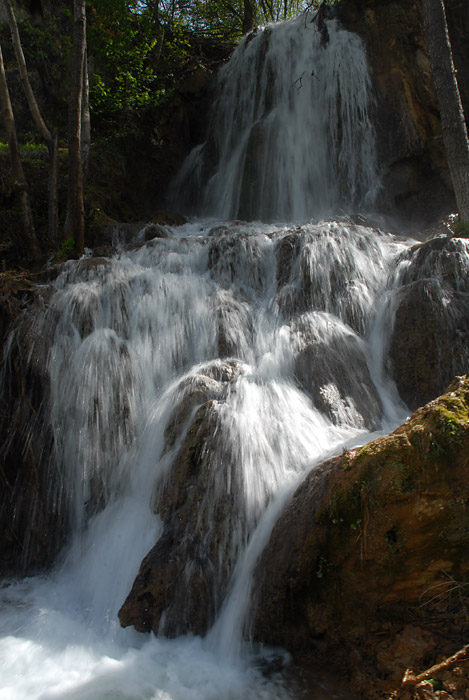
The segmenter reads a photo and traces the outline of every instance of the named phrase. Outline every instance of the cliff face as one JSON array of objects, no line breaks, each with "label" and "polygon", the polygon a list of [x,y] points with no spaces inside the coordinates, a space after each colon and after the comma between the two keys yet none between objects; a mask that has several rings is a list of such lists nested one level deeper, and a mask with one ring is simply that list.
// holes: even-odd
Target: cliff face
[{"label": "cliff face", "polygon": [[[413,229],[430,224],[434,220],[454,209],[453,193],[441,133],[438,108],[434,93],[419,3],[381,0],[346,0],[339,5],[340,19],[347,28],[359,34],[365,41],[376,90],[376,108],[375,112],[380,160],[383,167],[382,189],[379,204],[381,211],[401,219]],[[469,11],[459,3],[447,2],[448,22],[450,26],[454,57],[457,69],[463,102],[469,105],[467,43],[464,39],[469,28]]]}]

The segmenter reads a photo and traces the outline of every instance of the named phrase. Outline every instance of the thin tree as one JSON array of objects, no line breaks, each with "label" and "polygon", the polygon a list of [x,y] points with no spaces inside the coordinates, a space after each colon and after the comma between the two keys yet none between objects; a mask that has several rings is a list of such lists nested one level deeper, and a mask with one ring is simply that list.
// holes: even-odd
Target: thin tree
[{"label": "thin tree", "polygon": [[83,92],[85,68],[86,42],[86,11],[85,0],[74,0],[74,27],[70,99],[69,106],[68,135],[69,162],[68,209],[65,231],[66,237],[74,237],[76,252],[82,255],[84,248],[84,212],[83,189],[82,140]]},{"label": "thin tree", "polygon": [[13,45],[23,88],[36,129],[46,142],[49,154],[48,212],[48,233],[51,240],[55,239],[57,235],[57,223],[58,219],[57,196],[58,152],[58,141],[56,132],[49,131],[42,116],[30,83],[28,71],[23,51],[15,14],[10,0],[2,0],[7,16]]},{"label": "thin tree", "polygon": [[422,5],[425,32],[430,60],[434,86],[440,110],[442,131],[446,153],[461,221],[469,221],[469,142],[465,119],[454,66],[447,24],[444,0],[423,0]]},{"label": "thin tree", "polygon": [[89,77],[88,72],[87,49],[85,44],[85,52],[83,64],[83,80],[82,101],[81,124],[81,158],[83,183],[86,178],[89,155],[91,144],[91,125],[90,114],[89,91]]},{"label": "thin tree", "polygon": [[243,0],[243,16],[242,31],[243,35],[251,31],[255,24],[255,20],[256,16],[254,4],[253,0]]},{"label": "thin tree", "polygon": [[0,45],[0,103],[4,126],[7,136],[13,189],[18,196],[23,227],[24,238],[34,256],[38,255],[38,249],[27,184],[21,162],[16,132],[16,126],[7,83],[2,50]]}]

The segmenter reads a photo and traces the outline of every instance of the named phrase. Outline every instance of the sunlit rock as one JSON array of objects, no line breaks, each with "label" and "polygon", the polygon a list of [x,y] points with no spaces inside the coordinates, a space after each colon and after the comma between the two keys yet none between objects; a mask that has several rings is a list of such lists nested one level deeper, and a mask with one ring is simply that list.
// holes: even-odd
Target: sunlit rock
[{"label": "sunlit rock", "polygon": [[[256,595],[253,635],[259,641],[281,645],[292,651],[309,649],[317,659],[339,658],[344,672],[353,673],[359,649],[361,662],[378,663],[381,672],[400,681],[408,664],[425,660],[427,665],[439,656],[441,641],[435,628],[433,637],[423,631],[435,617],[445,619],[445,631],[457,639],[461,617],[465,615],[465,597],[454,595],[458,581],[465,581],[469,571],[467,543],[469,515],[469,478],[467,455],[469,447],[469,378],[457,377],[443,396],[416,411],[408,421],[391,434],[326,462],[311,471],[297,490],[273,530],[269,543],[257,564],[254,575]],[[403,647],[396,636],[410,620],[414,629],[414,650],[410,656],[400,651],[397,660],[390,642],[395,636],[394,651]]]}]

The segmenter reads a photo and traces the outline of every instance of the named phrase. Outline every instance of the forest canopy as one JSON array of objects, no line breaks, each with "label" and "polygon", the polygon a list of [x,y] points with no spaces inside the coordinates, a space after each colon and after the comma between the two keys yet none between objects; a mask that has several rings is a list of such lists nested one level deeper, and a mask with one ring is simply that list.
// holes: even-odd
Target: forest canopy
[{"label": "forest canopy", "polygon": [[[212,44],[233,45],[248,31],[257,25],[288,18],[308,8],[315,8],[320,4],[319,0],[308,2],[301,0],[87,0],[87,27],[88,65],[90,81],[90,105],[92,114],[105,119],[128,116],[164,99],[180,77],[188,61],[201,54],[201,45]],[[64,2],[51,5],[42,4],[39,12],[32,15],[15,7],[28,67],[37,69],[48,91],[54,94],[58,108],[66,103],[68,97],[73,18],[69,3]],[[8,42],[8,28],[4,26],[2,32],[2,44]]]}]

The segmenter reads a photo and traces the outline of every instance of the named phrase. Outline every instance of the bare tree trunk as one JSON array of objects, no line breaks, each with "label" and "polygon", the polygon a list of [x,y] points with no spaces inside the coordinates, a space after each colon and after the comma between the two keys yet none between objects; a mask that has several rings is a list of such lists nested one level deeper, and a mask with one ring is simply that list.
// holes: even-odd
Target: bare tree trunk
[{"label": "bare tree trunk", "polygon": [[81,156],[81,143],[83,84],[86,40],[86,19],[85,0],[74,0],[74,28],[71,83],[71,92],[69,106],[68,140],[69,152],[69,163],[68,207],[65,235],[74,237],[77,254],[82,254],[84,249],[84,214],[83,191],[83,176]]},{"label": "bare tree trunk", "polygon": [[56,240],[58,236],[58,139],[57,132],[51,132],[51,139],[48,144],[49,160],[48,200],[48,235],[50,240]]},{"label": "bare tree trunk", "polygon": [[12,173],[13,188],[17,195],[19,200],[25,240],[30,247],[33,255],[37,255],[38,251],[37,242],[29,197],[28,189],[20,158],[17,140],[14,116],[11,104],[4,66],[2,49],[0,45],[0,103],[4,127],[7,134],[11,169]]},{"label": "bare tree trunk", "polygon": [[[13,45],[23,88],[35,126],[39,133],[46,142],[48,148],[49,158],[49,190],[48,231],[50,240],[55,240],[57,236],[57,170],[58,166],[57,161],[58,156],[57,141],[57,136],[49,131],[43,119],[33,91],[30,82],[15,15],[10,0],[3,0],[3,4],[7,15]],[[55,188],[55,191],[51,191],[51,187]]]},{"label": "bare tree trunk", "polygon": [[243,0],[243,10],[244,8],[243,18],[242,31],[243,35],[249,32],[253,29],[255,21],[255,10],[253,0]]},{"label": "bare tree trunk", "polygon": [[433,81],[439,105],[444,143],[461,221],[469,221],[469,146],[468,135],[458,86],[455,73],[447,25],[444,0],[423,0],[422,5],[425,31],[432,71]]},{"label": "bare tree trunk", "polygon": [[90,116],[89,93],[89,82],[87,56],[87,49],[85,44],[85,52],[83,68],[83,84],[82,105],[81,128],[81,157],[83,177],[83,183],[86,179],[88,162],[91,142],[91,125]]}]

